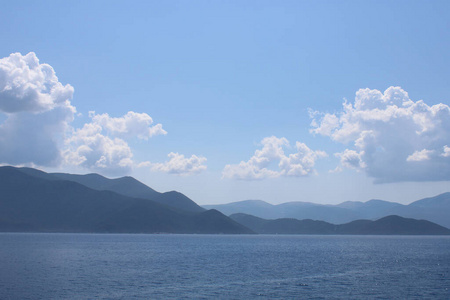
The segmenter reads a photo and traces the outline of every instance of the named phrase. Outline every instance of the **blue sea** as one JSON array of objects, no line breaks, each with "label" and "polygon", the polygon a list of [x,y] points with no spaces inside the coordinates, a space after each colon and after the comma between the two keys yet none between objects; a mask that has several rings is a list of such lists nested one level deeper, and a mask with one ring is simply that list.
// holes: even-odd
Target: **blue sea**
[{"label": "blue sea", "polygon": [[388,236],[340,236],[226,235],[164,235],[114,234],[55,234],[1,233],[0,238],[0,299],[266,299],[370,299],[377,298],[400,299],[450,299],[450,237]]}]

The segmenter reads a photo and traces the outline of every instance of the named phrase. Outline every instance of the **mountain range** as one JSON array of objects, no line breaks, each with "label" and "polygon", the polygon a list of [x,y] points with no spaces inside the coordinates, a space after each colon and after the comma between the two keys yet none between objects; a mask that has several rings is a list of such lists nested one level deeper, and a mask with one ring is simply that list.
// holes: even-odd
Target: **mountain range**
[{"label": "mountain range", "polygon": [[450,235],[450,229],[425,220],[417,220],[393,215],[384,217],[375,221],[367,220],[357,220],[345,224],[337,225],[322,221],[308,219],[302,220],[285,218],[273,220],[268,220],[245,214],[240,213],[229,216],[234,220],[249,228],[259,234],[327,234],[380,235]]},{"label": "mountain range", "polygon": [[77,175],[54,173],[46,173],[38,170],[27,168],[0,167],[0,231],[60,232],[151,233],[252,233],[252,231],[229,218],[216,210],[206,210],[200,207],[187,197],[177,192],[159,193],[147,187],[138,181],[130,177],[115,179],[108,179],[97,174]]},{"label": "mountain range", "polygon": [[[449,203],[450,193],[420,200],[406,206],[401,204],[377,200],[365,202],[345,202],[338,205],[322,205],[304,202],[294,202],[277,205],[272,205],[262,201],[244,201],[223,205],[201,207],[184,195],[175,191],[160,193],[131,177],[125,177],[110,179],[97,174],[78,175],[62,173],[47,173],[36,169],[5,166],[0,168],[0,231],[7,232],[88,232],[111,233],[198,233],[219,234],[279,233],[328,234],[448,234],[448,229],[427,221],[408,219],[397,216],[386,216],[400,213],[421,213],[419,219],[436,220],[448,228]],[[364,220],[359,219],[381,219],[376,221]]]},{"label": "mountain range", "polygon": [[179,209],[180,209],[192,212],[200,212],[205,211],[205,209],[196,204],[196,203],[181,193],[174,191],[164,193],[160,193],[135,179],[129,176],[113,179],[109,179],[98,174],[91,174],[81,175],[62,173],[46,173],[42,171],[31,168],[19,168],[20,171],[29,175],[43,179],[50,180],[63,180],[75,182],[98,191],[106,190],[114,192],[128,197],[146,199]]},{"label": "mountain range", "polygon": [[291,202],[275,205],[259,200],[248,200],[219,205],[208,205],[202,206],[206,209],[216,209],[227,215],[242,213],[252,215],[260,218],[267,219],[294,218],[299,220],[308,219],[319,220],[335,224],[342,224],[361,219],[376,220],[389,215],[397,215],[405,218],[424,219],[438,224],[445,227],[450,228],[450,193],[444,193],[437,196],[416,201],[408,205],[404,205],[397,203],[380,200],[372,200],[365,202],[345,202],[335,205],[324,205],[307,202]]}]

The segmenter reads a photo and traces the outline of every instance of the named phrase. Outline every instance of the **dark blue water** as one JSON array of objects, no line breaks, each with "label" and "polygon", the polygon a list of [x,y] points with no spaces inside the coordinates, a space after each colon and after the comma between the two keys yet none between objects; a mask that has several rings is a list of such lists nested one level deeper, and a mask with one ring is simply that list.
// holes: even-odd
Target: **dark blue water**
[{"label": "dark blue water", "polygon": [[227,299],[275,298],[290,299],[308,298],[347,299],[385,298],[418,299],[450,299],[450,237],[409,237],[401,236],[377,237],[349,236],[234,236],[212,235],[114,235],[80,234],[0,234],[0,299],[93,299],[97,298],[118,299],[216,298]]}]

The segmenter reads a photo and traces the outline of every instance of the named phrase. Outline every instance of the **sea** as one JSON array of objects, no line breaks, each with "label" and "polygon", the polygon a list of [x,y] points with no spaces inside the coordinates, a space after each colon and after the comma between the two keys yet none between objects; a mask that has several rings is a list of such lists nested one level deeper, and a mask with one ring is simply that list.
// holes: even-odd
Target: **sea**
[{"label": "sea", "polygon": [[440,236],[322,236],[300,235],[201,235],[141,234],[0,233],[0,299],[7,299],[450,299],[450,237]]}]

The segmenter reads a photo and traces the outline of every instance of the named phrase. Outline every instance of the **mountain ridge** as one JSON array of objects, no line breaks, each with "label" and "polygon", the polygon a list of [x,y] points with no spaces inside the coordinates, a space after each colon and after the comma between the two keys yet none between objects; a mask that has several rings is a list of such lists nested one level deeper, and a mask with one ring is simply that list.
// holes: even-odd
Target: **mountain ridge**
[{"label": "mountain ridge", "polygon": [[[55,180],[53,175],[43,172],[25,171],[12,167],[0,167],[0,231],[56,232],[145,233],[227,233],[231,234],[242,233],[254,233],[216,210],[212,214],[207,211],[195,212],[186,211],[146,199],[128,197],[109,190],[94,190],[77,182],[66,180]],[[207,225],[214,223],[214,227]]]},{"label": "mountain ridge", "polygon": [[[256,202],[241,201],[218,205],[204,205],[203,207],[209,209],[216,209],[227,215],[231,215],[237,213],[244,213],[267,219],[289,218],[304,219],[312,219],[321,220],[335,224],[342,224],[361,219],[366,219],[375,220],[390,215],[398,215],[406,218],[423,219],[433,222],[445,227],[450,227],[450,192],[431,197],[416,200],[407,205],[377,199],[373,199],[365,202],[355,201],[346,201],[336,205],[326,204],[317,204],[309,202],[288,202],[275,205],[260,200],[258,207],[252,204]],[[270,206],[270,210],[265,208]],[[260,203],[265,202],[267,205]]]},{"label": "mountain ridge", "polygon": [[239,213],[229,216],[234,220],[260,234],[309,234],[330,235],[334,234],[351,235],[450,235],[450,229],[444,227],[426,220],[419,220],[392,215],[384,217],[374,221],[368,220],[357,220],[343,224],[332,224],[324,221],[307,219],[301,220],[290,218],[284,218],[269,220],[260,218],[250,215]]},{"label": "mountain ridge", "polygon": [[169,192],[162,193],[158,192],[132,177],[126,176],[118,178],[110,179],[95,173],[91,173],[83,175],[63,173],[48,173],[31,168],[20,168],[18,169],[30,175],[51,180],[66,180],[76,182],[95,190],[109,190],[128,197],[147,199],[176,208],[192,212],[201,212],[205,210],[189,198],[186,196],[178,192],[175,193]]}]

